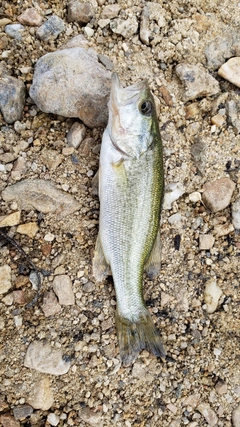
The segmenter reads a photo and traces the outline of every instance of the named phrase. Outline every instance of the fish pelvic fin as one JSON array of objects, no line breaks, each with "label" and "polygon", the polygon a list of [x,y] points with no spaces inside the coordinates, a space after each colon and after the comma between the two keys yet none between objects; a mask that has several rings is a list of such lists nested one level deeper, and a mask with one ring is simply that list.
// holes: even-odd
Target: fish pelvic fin
[{"label": "fish pelvic fin", "polygon": [[109,275],[111,275],[111,270],[106,260],[103,252],[100,238],[99,234],[98,234],[96,242],[93,260],[92,269],[93,275],[96,281],[101,282]]},{"label": "fish pelvic fin", "polygon": [[159,334],[153,322],[149,311],[145,308],[139,317],[139,319],[134,322],[121,316],[117,310],[116,313],[116,324],[119,347],[120,355],[123,366],[129,366],[134,362],[138,355],[141,350],[145,349],[156,356],[159,357],[165,358],[166,354]]}]

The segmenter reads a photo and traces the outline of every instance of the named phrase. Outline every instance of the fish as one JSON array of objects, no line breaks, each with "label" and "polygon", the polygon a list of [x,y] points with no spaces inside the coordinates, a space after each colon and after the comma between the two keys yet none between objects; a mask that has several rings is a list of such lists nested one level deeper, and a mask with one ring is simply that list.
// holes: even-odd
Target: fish
[{"label": "fish", "polygon": [[162,144],[154,99],[149,87],[147,80],[142,80],[130,86],[123,88],[117,73],[112,73],[110,99],[108,105],[109,116],[108,123],[103,135],[100,153],[99,170],[99,193],[100,205],[99,228],[93,259],[93,275],[97,281],[103,281],[110,273],[113,277],[117,305],[116,310],[116,325],[121,363],[126,366],[131,365],[137,358],[141,350],[145,349],[159,357],[165,358],[166,354],[159,334],[144,301],[143,294],[143,276],[145,271],[152,277],[159,273],[160,265],[160,234],[159,229],[161,209],[164,191],[164,178]]}]

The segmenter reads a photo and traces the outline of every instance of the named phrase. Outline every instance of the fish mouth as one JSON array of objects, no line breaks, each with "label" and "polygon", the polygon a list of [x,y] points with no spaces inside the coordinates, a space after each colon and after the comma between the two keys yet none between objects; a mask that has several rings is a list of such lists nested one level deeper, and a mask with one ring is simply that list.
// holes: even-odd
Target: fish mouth
[{"label": "fish mouth", "polygon": [[139,97],[139,93],[145,90],[148,86],[147,80],[143,80],[125,88],[124,89],[122,85],[116,72],[115,74],[115,71],[112,75],[111,82],[112,80],[111,88],[110,101],[111,105],[116,107],[120,105],[124,106],[130,104],[137,102]]}]

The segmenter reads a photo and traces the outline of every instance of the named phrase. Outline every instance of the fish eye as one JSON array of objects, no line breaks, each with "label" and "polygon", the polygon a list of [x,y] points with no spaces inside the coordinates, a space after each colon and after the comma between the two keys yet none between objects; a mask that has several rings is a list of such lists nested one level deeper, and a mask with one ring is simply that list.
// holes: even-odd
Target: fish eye
[{"label": "fish eye", "polygon": [[144,115],[150,115],[152,111],[152,103],[150,101],[146,100],[147,101],[143,101],[140,106],[140,112]]}]

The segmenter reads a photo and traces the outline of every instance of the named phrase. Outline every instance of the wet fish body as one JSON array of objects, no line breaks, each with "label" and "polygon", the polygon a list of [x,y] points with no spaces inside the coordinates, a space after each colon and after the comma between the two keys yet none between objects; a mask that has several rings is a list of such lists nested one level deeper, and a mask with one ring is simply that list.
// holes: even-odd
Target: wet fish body
[{"label": "wet fish body", "polygon": [[103,136],[100,158],[99,179],[100,217],[99,234],[97,240],[93,262],[93,274],[97,280],[102,280],[111,272],[113,278],[117,299],[116,322],[120,354],[123,364],[128,365],[134,361],[141,350],[145,348],[157,356],[166,356],[163,348],[159,334],[144,303],[142,287],[144,270],[151,274],[158,272],[160,261],[160,250],[159,225],[164,183],[163,174],[162,147],[153,97],[146,81],[141,82],[126,88],[122,87],[115,72],[112,78],[112,85],[109,106],[109,121]]}]

